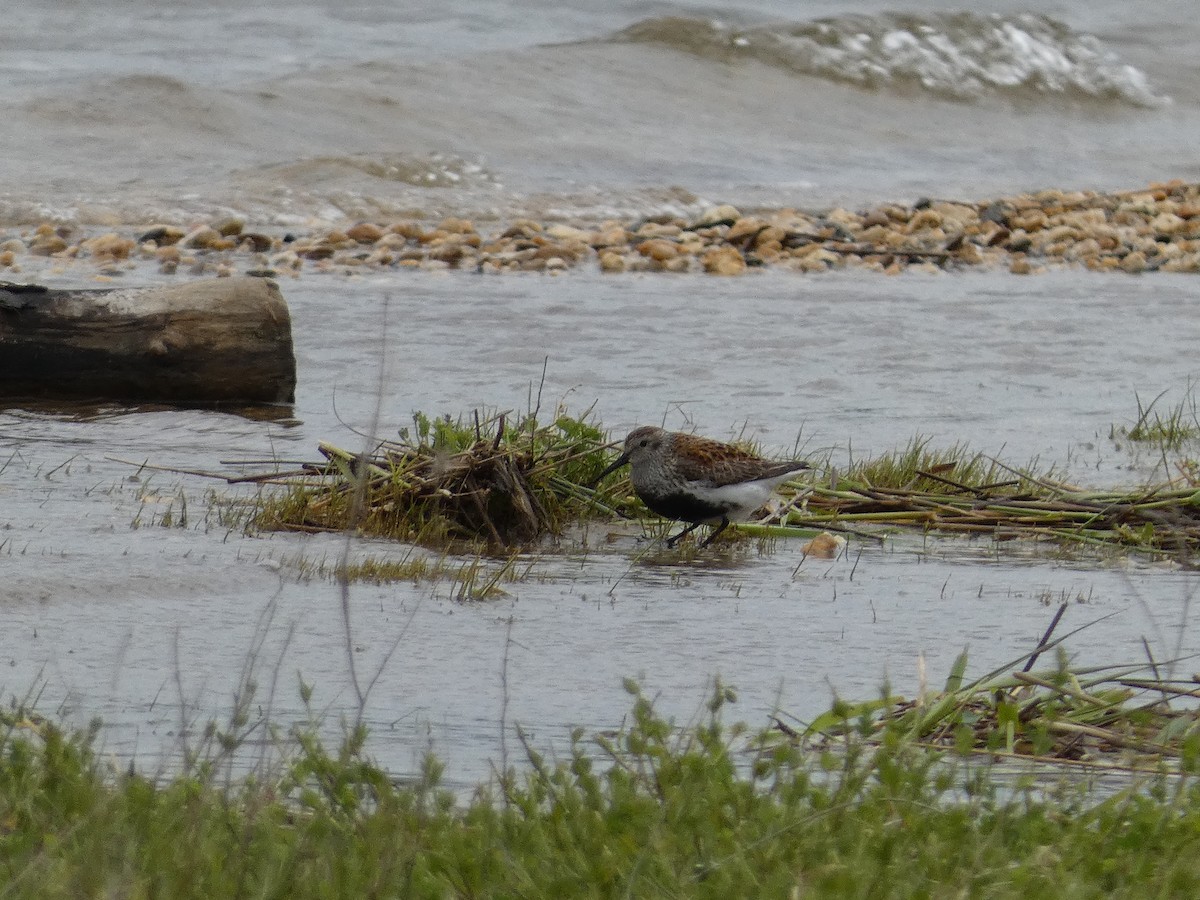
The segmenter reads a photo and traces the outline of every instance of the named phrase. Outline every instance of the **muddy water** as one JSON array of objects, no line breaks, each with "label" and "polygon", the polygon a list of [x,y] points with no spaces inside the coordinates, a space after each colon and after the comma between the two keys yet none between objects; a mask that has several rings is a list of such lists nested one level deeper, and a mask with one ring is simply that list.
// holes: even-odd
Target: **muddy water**
[{"label": "muddy water", "polygon": [[[300,375],[295,421],[259,422],[216,411],[0,411],[0,683],[6,696],[36,693],[42,712],[104,718],[103,746],[148,768],[168,764],[205,721],[225,715],[246,672],[257,684],[253,710],[282,723],[305,719],[297,681],[315,685],[311,712],[333,727],[358,707],[348,656],[364,691],[373,753],[400,774],[430,745],[448,761],[452,780],[468,784],[515,747],[511,726],[519,722],[542,747],[562,750],[570,726],[613,727],[629,707],[621,678],[638,677],[666,710],[686,719],[696,713],[715,674],[740,688],[739,716],[758,724],[776,707],[803,718],[826,708],[834,691],[851,698],[873,697],[885,677],[906,692],[917,687],[920,656],[935,683],[965,645],[977,673],[1030,649],[1062,598],[1073,601],[1064,628],[1107,617],[1069,642],[1080,661],[1140,660],[1143,636],[1161,658],[1198,649],[1190,621],[1191,577],[1170,567],[968,542],[853,542],[843,559],[802,563],[795,546],[742,544],[688,563],[646,545],[636,528],[593,528],[561,552],[531,555],[502,600],[461,604],[454,583],[355,585],[349,597],[350,636],[337,586],[308,570],[343,553],[341,537],[244,536],[207,501],[210,490],[233,495],[219,480],[137,468],[137,464],[234,473],[236,460],[313,459],[318,439],[357,447],[361,431],[392,435],[415,411],[467,413],[476,406],[525,409],[541,390],[542,408],[595,406],[596,418],[619,433],[635,422],[663,422],[723,438],[745,429],[770,449],[789,453],[793,445],[834,461],[897,448],[919,433],[941,446],[960,441],[1020,465],[1035,457],[1087,485],[1129,484],[1156,464],[1109,440],[1111,425],[1133,423],[1136,395],[1179,401],[1195,371],[1189,309],[1196,288],[1186,277],[1096,277],[1070,272],[1025,279],[1004,275],[804,278],[770,274],[733,281],[662,276],[500,278],[424,275],[350,279],[314,276],[282,284],[293,311]],[[350,549],[356,555],[402,556],[412,549],[361,541]]]}]

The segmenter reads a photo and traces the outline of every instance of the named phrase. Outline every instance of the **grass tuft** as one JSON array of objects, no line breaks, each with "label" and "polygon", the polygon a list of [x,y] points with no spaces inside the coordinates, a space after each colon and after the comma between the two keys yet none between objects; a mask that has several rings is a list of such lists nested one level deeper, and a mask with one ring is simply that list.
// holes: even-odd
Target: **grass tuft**
[{"label": "grass tuft", "polygon": [[1106,666],[1073,671],[1060,652],[1056,667],[1041,672],[1009,667],[968,682],[963,678],[968,656],[961,653],[942,691],[931,691],[912,699],[889,696],[866,702],[842,705],[812,723],[803,736],[822,745],[836,744],[849,733],[873,741],[901,739],[922,746],[968,754],[985,754],[988,758],[1019,757],[1042,763],[1069,763],[1101,770],[1138,771],[1153,773],[1196,773],[1200,749],[1200,716],[1194,702],[1200,696],[1191,682],[1160,678],[1152,665]]},{"label": "grass tuft", "polygon": [[1047,473],[1036,481],[1023,472],[1015,472],[984,454],[972,451],[964,444],[955,444],[947,448],[931,448],[929,437],[915,436],[903,450],[885,454],[853,464],[840,483],[850,487],[862,486],[867,488],[905,490],[916,492],[945,492],[947,487],[959,490],[984,490],[996,487],[1015,487],[1022,491],[1037,490],[1040,481],[1053,477],[1053,473]]},{"label": "grass tuft", "polygon": [[1184,397],[1163,415],[1156,410],[1157,403],[1167,394],[1166,389],[1144,407],[1139,395],[1134,394],[1139,414],[1134,425],[1129,428],[1114,425],[1110,427],[1110,439],[1115,440],[1122,437],[1132,442],[1156,444],[1162,452],[1179,450],[1188,443],[1200,438],[1200,415],[1193,387],[1190,380]]},{"label": "grass tuft", "polygon": [[355,527],[359,532],[443,548],[455,541],[470,541],[496,547],[521,546],[560,532],[566,525],[603,511],[589,487],[606,464],[604,434],[585,418],[573,418],[561,410],[549,424],[540,424],[533,414],[512,421],[503,413],[481,419],[477,414],[468,421],[415,415],[413,427],[400,430],[399,440],[381,442],[371,453],[359,455],[323,442],[319,448],[326,461],[308,465],[302,474],[289,479],[286,493],[266,497],[255,519],[256,527],[268,530],[339,531]]}]

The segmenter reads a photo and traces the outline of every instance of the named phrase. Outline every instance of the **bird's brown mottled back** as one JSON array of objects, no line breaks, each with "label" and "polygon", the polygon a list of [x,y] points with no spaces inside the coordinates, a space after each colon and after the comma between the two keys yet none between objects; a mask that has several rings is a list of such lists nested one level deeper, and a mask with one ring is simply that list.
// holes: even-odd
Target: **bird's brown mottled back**
[{"label": "bird's brown mottled back", "polygon": [[675,432],[672,436],[676,455],[676,462],[680,475],[688,481],[703,481],[718,487],[761,478],[768,478],[805,468],[806,464],[765,459],[737,446],[702,437]]}]

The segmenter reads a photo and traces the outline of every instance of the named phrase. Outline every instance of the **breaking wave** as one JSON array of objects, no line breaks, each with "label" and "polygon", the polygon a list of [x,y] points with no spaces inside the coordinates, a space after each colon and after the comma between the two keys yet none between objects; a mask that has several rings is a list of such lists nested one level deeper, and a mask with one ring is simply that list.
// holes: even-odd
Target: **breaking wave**
[{"label": "breaking wave", "polygon": [[1144,72],[1124,63],[1095,36],[1078,32],[1050,17],[1032,13],[1010,16],[964,13],[923,15],[911,14],[851,15],[800,22],[738,28],[715,20],[680,17],[646,19],[610,37],[617,42],[662,44],[703,57],[727,61],[747,59],[804,74],[875,88],[915,86],[942,97],[968,101],[991,95],[1036,95],[1118,102],[1141,107],[1159,107],[1171,101],[1155,91]]}]

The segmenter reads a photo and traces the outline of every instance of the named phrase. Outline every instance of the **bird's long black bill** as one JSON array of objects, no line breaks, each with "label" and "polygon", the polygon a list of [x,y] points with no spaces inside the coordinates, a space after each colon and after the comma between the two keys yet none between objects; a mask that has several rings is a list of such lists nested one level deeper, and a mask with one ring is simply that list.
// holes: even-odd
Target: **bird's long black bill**
[{"label": "bird's long black bill", "polygon": [[589,486],[594,487],[600,483],[603,479],[628,463],[629,457],[627,453],[622,453],[614,462],[604,469],[596,479]]}]

